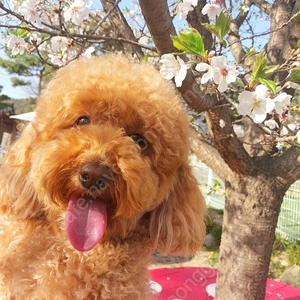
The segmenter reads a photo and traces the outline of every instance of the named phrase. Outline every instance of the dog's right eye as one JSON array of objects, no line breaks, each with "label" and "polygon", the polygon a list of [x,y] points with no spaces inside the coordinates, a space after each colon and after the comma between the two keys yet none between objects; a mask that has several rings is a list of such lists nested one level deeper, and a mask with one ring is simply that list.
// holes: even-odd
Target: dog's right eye
[{"label": "dog's right eye", "polygon": [[91,122],[90,118],[85,116],[80,116],[82,117],[79,117],[75,123],[76,125],[80,126],[90,124]]}]

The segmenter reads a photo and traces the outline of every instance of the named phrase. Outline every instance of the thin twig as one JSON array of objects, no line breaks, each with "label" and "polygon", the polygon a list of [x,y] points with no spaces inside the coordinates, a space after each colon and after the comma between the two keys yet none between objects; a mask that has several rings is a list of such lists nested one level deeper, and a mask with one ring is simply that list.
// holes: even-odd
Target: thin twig
[{"label": "thin twig", "polygon": [[98,29],[109,16],[122,0],[117,0],[115,3],[109,10],[106,14],[99,22],[96,26],[91,33],[91,35],[95,34]]}]

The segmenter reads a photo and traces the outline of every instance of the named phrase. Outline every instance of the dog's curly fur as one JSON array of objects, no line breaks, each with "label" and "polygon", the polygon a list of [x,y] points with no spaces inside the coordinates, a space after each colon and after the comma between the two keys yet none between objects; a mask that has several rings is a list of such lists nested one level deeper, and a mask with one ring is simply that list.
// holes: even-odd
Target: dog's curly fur
[{"label": "dog's curly fur", "polygon": [[[203,198],[187,161],[189,150],[189,123],[172,86],[161,78],[159,73],[149,64],[134,64],[120,57],[114,56],[74,62],[59,70],[38,100],[36,120],[28,125],[7,153],[0,170],[0,210],[2,214],[0,224],[0,299],[23,300],[41,299],[61,300],[80,299],[141,300],[152,299],[147,266],[151,261],[151,254],[155,248],[163,254],[168,253],[190,255],[200,248],[205,232],[204,220],[205,208]],[[107,210],[107,226],[103,237],[92,250],[84,252],[75,250],[69,240],[65,227],[65,219],[69,200],[74,195],[88,196],[105,203]],[[78,173],[83,164],[103,165],[109,172],[110,180],[101,191],[91,192],[83,185]]]}]

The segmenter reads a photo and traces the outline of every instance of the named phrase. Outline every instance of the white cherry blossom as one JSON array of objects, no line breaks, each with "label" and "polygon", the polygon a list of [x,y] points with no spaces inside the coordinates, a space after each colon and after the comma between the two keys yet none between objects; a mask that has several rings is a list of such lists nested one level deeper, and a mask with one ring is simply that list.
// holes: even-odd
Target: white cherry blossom
[{"label": "white cherry blossom", "polygon": [[49,56],[51,63],[58,66],[62,66],[66,64],[65,63],[62,56],[55,55],[51,54],[47,55]]},{"label": "white cherry blossom", "polygon": [[224,56],[213,56],[211,60],[211,65],[213,69],[213,79],[216,84],[218,84],[218,89],[221,93],[222,92],[226,91],[228,84],[236,81],[236,77],[237,77],[239,73],[235,66],[230,66],[228,65]]},{"label": "white cherry blossom", "polygon": [[10,6],[11,10],[16,11],[18,10],[19,6],[18,0],[10,0]]},{"label": "white cherry blossom", "polygon": [[50,11],[44,11],[41,13],[41,17],[44,23],[46,23],[48,25],[53,25],[51,24],[58,25],[59,25],[59,15]]},{"label": "white cherry blossom", "polygon": [[264,125],[270,128],[271,129],[279,128],[279,126],[277,122],[273,119],[270,119],[266,121],[265,120]]},{"label": "white cherry blossom", "polygon": [[91,58],[92,54],[95,50],[96,49],[92,46],[90,47],[85,50],[84,51],[81,55],[80,58],[87,59]]},{"label": "white cherry blossom", "polygon": [[275,105],[275,109],[278,114],[281,114],[287,110],[289,108],[287,108],[290,104],[292,96],[287,94],[288,93],[283,92],[274,98]]},{"label": "white cherry blossom", "polygon": [[73,4],[64,12],[64,15],[65,21],[70,21],[76,25],[80,25],[83,21],[83,20],[89,16],[89,9],[84,5],[86,4],[84,0],[75,0]]},{"label": "white cherry blossom", "polygon": [[292,123],[290,124],[288,124],[287,127],[283,127],[281,131],[280,130],[280,135],[283,136],[285,136],[289,134],[291,130],[293,132],[295,131],[297,127],[296,124]]},{"label": "white cherry blossom", "polygon": [[200,72],[205,72],[201,79],[201,84],[204,84],[213,78],[213,70],[212,66],[206,63],[200,63],[196,65],[195,69]]},{"label": "white cherry blossom", "polygon": [[220,7],[215,4],[209,4],[209,3],[207,4],[203,7],[201,12],[202,12],[203,15],[207,14],[209,19],[211,20],[215,19],[215,17],[223,10]]},{"label": "white cherry blossom", "polygon": [[284,85],[283,87],[286,88],[290,89],[289,88],[300,90],[300,85],[296,83],[289,81],[287,81]]},{"label": "white cherry blossom", "polygon": [[7,41],[7,47],[12,50],[12,55],[23,54],[24,54],[25,50],[27,46],[27,44],[23,38],[20,38],[14,35],[11,35]]},{"label": "white cherry blossom", "polygon": [[34,23],[36,22],[39,26],[43,26],[42,25],[37,9],[39,4],[39,1],[33,0],[27,0],[23,2],[19,10],[22,15],[23,13],[25,20],[27,20],[29,22]]},{"label": "white cherry blossom", "polygon": [[67,38],[58,36],[54,37],[52,37],[51,40],[51,49],[56,52],[60,50],[65,50],[66,48]]},{"label": "white cherry blossom", "polygon": [[250,115],[255,123],[260,123],[264,121],[266,117],[267,113],[271,112],[274,107],[274,103],[271,99],[267,97],[268,93],[267,87],[263,85],[256,86],[255,92],[244,91],[238,96],[239,104],[237,108],[240,115]]},{"label": "white cherry blossom", "polygon": [[175,79],[175,83],[177,87],[181,87],[182,83],[182,82],[185,78],[187,73],[187,69],[191,68],[189,67],[191,66],[186,65],[184,61],[179,57],[175,58],[176,57],[172,54],[163,54],[159,62],[163,64],[160,69],[161,76],[162,75],[165,79],[170,80],[174,77]]},{"label": "white cherry blossom", "polygon": [[297,141],[300,145],[300,130],[299,130],[296,135],[297,137]]},{"label": "white cherry blossom", "polygon": [[198,0],[183,0],[182,4],[179,6],[178,11],[180,19],[185,19],[187,18],[187,14],[194,9],[194,7],[198,5]]}]

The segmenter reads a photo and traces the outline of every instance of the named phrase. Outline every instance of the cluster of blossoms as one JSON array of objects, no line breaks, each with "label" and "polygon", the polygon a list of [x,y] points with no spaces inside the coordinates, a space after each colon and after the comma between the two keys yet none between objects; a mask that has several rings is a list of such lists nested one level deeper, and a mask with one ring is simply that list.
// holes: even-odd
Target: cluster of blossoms
[{"label": "cluster of blossoms", "polygon": [[[230,66],[228,65],[224,56],[214,56],[214,51],[208,56],[211,56],[211,60],[210,64],[202,62],[196,65],[195,69],[200,72],[205,72],[201,79],[202,85],[212,79],[218,86],[218,90],[221,92],[225,92],[229,84],[236,81],[236,77],[240,74],[239,73],[235,66]],[[186,64],[180,57],[176,57],[172,54],[166,54],[162,56],[160,61],[162,64],[160,71],[161,75],[165,78],[169,80],[174,77],[176,86],[181,87],[182,83],[185,78],[190,65]]]},{"label": "cluster of blossoms", "polygon": [[[79,50],[69,38],[57,36],[52,38],[46,43],[35,33],[28,31],[25,37],[19,37],[13,34],[11,34],[5,38],[7,48],[11,50],[12,55],[23,54],[27,51],[30,51],[30,44],[34,43],[37,47],[39,51],[45,51],[47,52],[52,64],[61,66],[79,56]],[[37,30],[49,25],[59,27],[59,15],[53,7],[48,8],[43,5],[43,1],[39,0],[26,0],[20,4],[19,0],[10,0],[10,7],[27,21],[35,26]],[[84,20],[89,17],[89,9],[93,2],[87,2],[84,0],[75,0],[74,2],[64,6],[63,11],[61,15],[64,19],[65,24],[80,26]],[[95,51],[95,47],[90,47],[80,52],[80,57],[90,57],[91,53]],[[17,17],[11,21],[17,21]]]},{"label": "cluster of blossoms", "polygon": [[[269,92],[267,87],[263,85],[258,85],[254,92],[244,91],[238,96],[239,104],[237,108],[239,114],[244,116],[247,115],[251,116],[251,117],[255,123],[262,123],[266,119],[267,115],[273,111],[273,109],[280,115],[287,111],[291,101],[292,96],[287,94],[284,92],[272,99],[268,96]],[[273,120],[269,120],[265,122],[265,125],[272,129],[278,128],[278,124]]]},{"label": "cluster of blossoms", "polygon": [[193,10],[198,4],[198,0],[183,0],[181,4],[178,8],[178,12],[180,19],[186,19],[189,12]]},{"label": "cluster of blossoms", "polygon": [[[239,103],[236,107],[238,114],[244,116],[250,116],[255,123],[262,123],[271,130],[280,130],[280,135],[284,136],[291,133],[297,136],[298,141],[300,144],[300,119],[291,121],[287,113],[291,102],[292,96],[284,92],[278,86],[276,95],[273,88],[272,93],[266,85],[261,84],[256,86],[254,90],[244,90],[238,96]],[[176,87],[181,87],[189,69],[195,64],[194,71],[199,72],[201,76],[200,83],[205,84],[210,81],[214,83],[219,92],[225,92],[228,88],[229,84],[235,82],[239,73],[235,65],[229,65],[223,55],[216,56],[215,52],[211,51],[208,55],[200,55],[203,61],[196,64],[183,61],[180,57],[172,54],[163,54],[160,61],[161,65],[160,72],[163,77],[169,80],[174,79]],[[214,20],[221,11],[220,4],[220,0],[215,0],[205,5],[202,10],[202,14],[207,14],[210,20]],[[183,0],[182,4],[179,8],[180,17],[185,18],[190,11],[197,5],[197,1],[187,0]],[[285,88],[300,88],[296,84],[290,83],[288,87],[286,82]],[[219,124],[222,128],[227,124],[221,119]],[[297,60],[292,66],[294,68],[300,66]],[[249,6],[240,8],[245,12],[249,10]],[[187,42],[190,42],[187,37]]]},{"label": "cluster of blossoms", "polygon": [[[275,97],[271,98],[269,90],[266,86],[261,84],[256,87],[255,91],[242,91],[238,97],[239,103],[237,107],[237,110],[239,114],[244,116],[249,115],[255,123],[261,123],[266,119],[267,115],[273,111],[280,115],[284,114],[287,111],[291,101],[292,96],[284,92],[280,93]],[[198,63],[195,67],[195,70],[204,73],[200,79],[201,84],[205,84],[210,80],[217,84],[217,88],[219,92],[225,92],[227,89],[229,84],[235,82],[239,73],[235,66],[230,66],[228,65],[224,56],[214,56],[214,52],[209,54],[210,64],[202,62]],[[182,83],[186,76],[188,70],[191,66],[183,61],[179,56],[176,57],[172,54],[163,54],[160,61],[161,63],[160,74],[166,79],[170,80],[174,78],[176,87],[181,87]],[[265,125],[272,129],[279,128],[278,124],[272,119],[265,121]]]},{"label": "cluster of blossoms", "polygon": [[[20,1],[16,0],[10,0],[10,5],[12,10],[21,14],[24,18],[27,21],[34,24],[35,22],[38,26],[42,27],[42,22],[49,23],[49,21],[53,22],[53,18],[49,19],[49,12],[45,11],[44,8],[43,1],[39,0],[25,0],[20,6]],[[88,17],[89,13],[89,8],[92,4],[92,2],[87,3],[83,0],[75,0],[69,7],[65,7],[63,15],[66,22],[70,21],[76,25],[80,25],[84,19]],[[55,16],[50,12],[51,17]]]},{"label": "cluster of blossoms", "polygon": [[[208,2],[202,9],[202,14],[207,15],[210,20],[213,20],[221,11],[220,5],[222,1],[218,0],[211,0],[209,4]],[[177,14],[178,12],[180,19],[186,19],[189,12],[193,10],[198,4],[198,0],[183,0],[181,4],[178,8]]]}]

